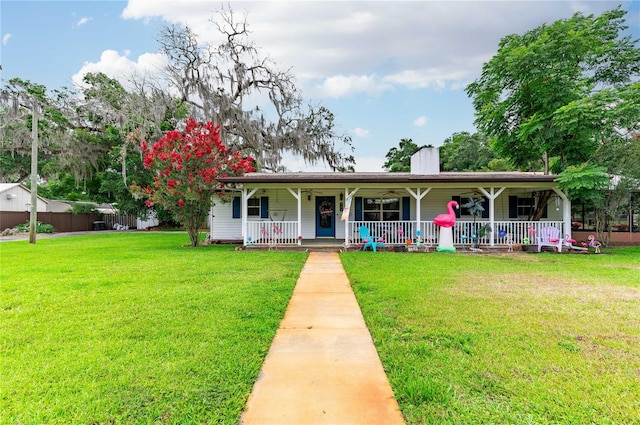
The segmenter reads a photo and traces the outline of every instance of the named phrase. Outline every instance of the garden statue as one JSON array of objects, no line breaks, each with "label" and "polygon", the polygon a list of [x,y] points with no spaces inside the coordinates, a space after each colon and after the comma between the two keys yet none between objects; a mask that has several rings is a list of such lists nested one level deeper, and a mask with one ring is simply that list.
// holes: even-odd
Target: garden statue
[{"label": "garden statue", "polygon": [[506,233],[505,238],[505,242],[508,248],[507,252],[513,252],[513,235],[510,233]]},{"label": "garden statue", "polygon": [[589,247],[593,248],[594,249],[596,254],[599,254],[600,252],[601,243],[597,240],[596,240],[594,235],[589,235],[588,238],[589,244],[588,242]]},{"label": "garden statue", "polygon": [[438,214],[433,221],[435,225],[440,226],[440,233],[437,251],[440,252],[456,252],[456,249],[453,244],[453,235],[452,228],[455,224],[456,216],[453,208],[459,208],[457,201],[449,201],[447,205],[447,214]]}]

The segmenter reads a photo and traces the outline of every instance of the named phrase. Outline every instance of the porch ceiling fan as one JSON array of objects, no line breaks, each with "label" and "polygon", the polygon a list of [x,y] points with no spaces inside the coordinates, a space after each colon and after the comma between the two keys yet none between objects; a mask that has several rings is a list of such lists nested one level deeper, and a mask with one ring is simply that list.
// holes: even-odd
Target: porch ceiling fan
[{"label": "porch ceiling fan", "polygon": [[389,190],[376,193],[382,197],[387,197],[391,196],[394,197],[398,197],[403,195],[403,193],[397,190],[391,189]]},{"label": "porch ceiling fan", "polygon": [[461,194],[460,196],[463,200],[464,203],[464,199],[468,199],[468,200],[480,198],[484,198],[484,195],[477,189],[473,189],[472,191],[466,192]]}]

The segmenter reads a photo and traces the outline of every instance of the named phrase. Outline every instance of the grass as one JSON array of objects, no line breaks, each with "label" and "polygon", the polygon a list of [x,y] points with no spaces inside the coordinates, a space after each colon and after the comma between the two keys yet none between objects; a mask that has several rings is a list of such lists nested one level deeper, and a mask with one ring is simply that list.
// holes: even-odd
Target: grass
[{"label": "grass", "polygon": [[399,404],[408,424],[524,424],[640,424],[640,264],[640,248],[627,248],[600,255],[571,255],[543,254],[489,255],[364,253],[354,252],[340,254],[348,274]]},{"label": "grass", "polygon": [[[0,243],[0,424],[237,424],[307,255],[303,253],[232,251],[230,246],[182,247],[188,240],[183,233],[112,233],[100,235],[38,240],[35,246],[24,241]],[[640,419],[640,248],[626,248],[599,255],[515,254],[510,255],[430,254],[351,252],[340,254],[407,423],[520,424],[635,424]]]},{"label": "grass", "polygon": [[234,252],[230,246],[211,246],[195,249],[181,247],[189,241],[184,234],[122,233],[39,240],[34,246],[25,241],[0,243],[0,424],[236,424],[261,367],[306,257],[305,253],[283,252]]}]

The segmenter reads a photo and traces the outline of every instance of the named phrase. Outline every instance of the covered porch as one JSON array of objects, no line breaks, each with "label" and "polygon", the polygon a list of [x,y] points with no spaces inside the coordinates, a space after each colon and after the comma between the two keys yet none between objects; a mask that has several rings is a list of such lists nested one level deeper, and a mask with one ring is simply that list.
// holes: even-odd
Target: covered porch
[{"label": "covered porch", "polygon": [[[475,244],[488,247],[497,247],[523,243],[547,226],[557,227],[562,237],[571,232],[571,205],[565,194],[556,187],[553,176],[530,173],[441,173],[434,175],[417,175],[409,173],[286,173],[278,174],[254,173],[246,176],[224,179],[234,199],[212,209],[212,238],[221,238],[213,232],[236,232],[236,239],[241,238],[245,246],[277,247],[282,246],[302,246],[313,241],[322,244],[352,248],[362,243],[359,230],[362,225],[368,227],[372,235],[383,239],[386,244],[399,245],[416,240],[418,233],[426,244],[438,245],[439,229],[432,223],[436,215],[445,212],[447,202],[453,199],[463,206],[469,197],[482,197],[484,208],[482,215],[474,216],[461,207],[453,230],[454,244],[459,246]],[[545,214],[541,220],[531,220],[527,218],[542,199],[546,199]],[[477,232],[486,224],[491,232]],[[545,198],[540,195],[548,191],[552,196]]]}]

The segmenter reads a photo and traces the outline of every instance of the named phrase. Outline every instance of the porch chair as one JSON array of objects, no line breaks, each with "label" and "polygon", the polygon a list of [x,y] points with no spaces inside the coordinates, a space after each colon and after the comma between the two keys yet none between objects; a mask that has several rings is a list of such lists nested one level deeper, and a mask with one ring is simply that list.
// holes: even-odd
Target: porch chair
[{"label": "porch chair", "polygon": [[377,252],[377,246],[381,246],[384,247],[384,242],[378,241],[376,237],[371,236],[369,228],[365,226],[361,226],[359,230],[362,244],[362,250],[365,251],[368,247],[372,248],[373,252]]},{"label": "porch chair", "polygon": [[543,246],[548,246],[556,248],[558,253],[562,252],[563,239],[559,237],[560,233],[559,229],[553,226],[548,226],[540,229],[537,235],[538,252],[541,252]]}]

